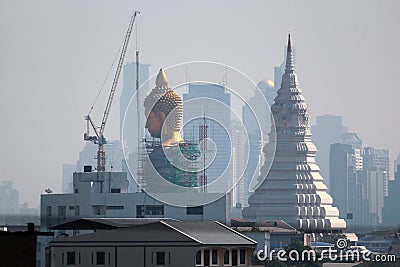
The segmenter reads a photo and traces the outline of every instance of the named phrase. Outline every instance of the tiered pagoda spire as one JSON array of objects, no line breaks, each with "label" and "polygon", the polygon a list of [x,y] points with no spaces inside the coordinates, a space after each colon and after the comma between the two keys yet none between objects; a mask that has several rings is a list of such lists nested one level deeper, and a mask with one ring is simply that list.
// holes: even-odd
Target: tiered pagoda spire
[{"label": "tiered pagoda spire", "polygon": [[[269,172],[264,171],[259,178],[260,185],[249,199],[249,206],[243,210],[244,218],[255,220],[283,220],[292,225],[299,230],[310,231],[324,231],[341,230],[346,228],[346,222],[338,217],[339,213],[338,209],[332,206],[333,201],[331,196],[327,193],[327,188],[319,172],[319,168],[315,161],[315,157],[317,150],[311,139],[308,110],[302,91],[299,87],[295,70],[290,35],[289,33],[287,49],[286,68],[282,78],[282,82],[274,103],[271,107],[272,116],[274,122],[271,128],[270,141],[264,149],[266,162],[272,163]],[[275,154],[270,152],[275,148]]]}]

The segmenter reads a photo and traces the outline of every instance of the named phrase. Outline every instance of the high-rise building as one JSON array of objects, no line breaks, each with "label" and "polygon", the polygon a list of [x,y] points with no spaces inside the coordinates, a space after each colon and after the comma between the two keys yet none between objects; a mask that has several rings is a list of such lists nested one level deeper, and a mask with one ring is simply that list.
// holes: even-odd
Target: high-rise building
[{"label": "high-rise building", "polygon": [[[260,174],[259,180],[261,184],[249,198],[249,207],[243,209],[243,217],[252,220],[283,220],[300,230],[307,231],[331,231],[346,229],[346,222],[339,218],[339,212],[337,208],[332,206],[333,201],[331,196],[327,193],[327,188],[324,183],[323,178],[319,172],[319,168],[315,161],[316,148],[311,139],[308,108],[301,90],[298,85],[297,77],[294,71],[294,67],[290,36],[289,34],[285,72],[282,78],[282,83],[271,109],[274,120],[271,129],[269,142],[264,149],[266,161],[272,163],[269,172]],[[275,153],[272,152],[275,147]]]},{"label": "high-rise building", "polygon": [[388,196],[386,196],[384,200],[383,217],[383,224],[389,226],[394,226],[399,225],[400,221],[400,211],[399,207],[400,199],[400,165],[396,165],[397,169],[395,173],[395,178],[393,181],[389,181],[389,187]]},{"label": "high-rise building", "polygon": [[399,154],[395,160],[394,161],[394,173],[398,172],[397,171],[397,166],[400,165],[400,152]]},{"label": "high-rise building", "polygon": [[[197,83],[195,84],[189,84],[188,92],[183,94],[183,136],[184,140],[198,143],[199,139],[199,128],[204,122],[203,117],[205,117],[207,127],[207,137],[215,143],[214,151],[209,151],[206,153],[215,153],[215,159],[206,170],[208,184],[213,183],[213,185],[207,187],[207,192],[226,192],[226,188],[233,185],[232,179],[231,156],[232,149],[230,140],[231,124],[231,116],[230,112],[231,100],[230,94],[226,91],[224,86],[215,84]],[[230,178],[230,181],[225,180]],[[227,186],[226,182],[230,183]],[[222,179],[217,178],[222,177]]]},{"label": "high-rise building", "polygon": [[[120,140],[122,140],[123,131],[134,134],[136,129],[127,129],[123,130],[123,127],[134,127],[135,124],[127,124],[124,126],[123,120],[126,112],[136,112],[137,108],[136,101],[132,101],[130,104],[131,98],[136,94],[136,83],[137,69],[136,62],[124,64],[123,71],[123,87],[120,99]],[[139,82],[140,92],[146,92],[149,88],[148,80],[149,78],[149,72],[150,64],[139,64]],[[141,93],[139,96],[139,101],[140,105],[139,108],[142,115],[141,117],[144,117],[142,102],[143,104],[143,96]],[[133,106],[128,109],[129,104]]]},{"label": "high-rise building", "polygon": [[[18,214],[19,210],[19,192],[15,189],[14,189],[12,185],[12,181],[1,181],[0,184],[0,215]],[[7,218],[6,217],[6,216],[0,216],[1,217]],[[0,222],[3,223],[7,223],[5,222]]]},{"label": "high-rise building", "polygon": [[76,165],[63,163],[63,167],[62,180],[62,184],[61,189],[62,187],[62,193],[72,193],[73,191],[73,174],[76,170]]},{"label": "high-rise building", "polygon": [[363,170],[361,174],[363,182],[365,185],[365,198],[369,203],[369,207],[370,225],[377,226],[383,222],[382,212],[384,205],[384,200],[385,196],[388,196],[389,165],[389,151],[386,149],[378,149],[371,147],[365,147],[363,150]]},{"label": "high-rise building", "polygon": [[324,181],[328,188],[328,192],[330,192],[329,162],[329,154],[330,144],[336,143],[340,143],[342,140],[342,134],[348,131],[346,129],[343,125],[342,117],[334,115],[324,115],[316,117],[316,124],[310,127],[313,134],[312,139],[316,146],[318,150],[316,158],[317,163],[320,168],[321,173],[324,178]]},{"label": "high-rise building", "polygon": [[[265,99],[260,99],[259,94],[256,94],[250,98],[242,108],[242,120],[248,136],[248,143],[245,143],[249,152],[249,159],[246,166],[244,176],[243,178],[246,189],[244,206],[247,206],[247,202],[249,195],[249,187],[253,177],[258,177],[260,173],[260,167],[263,161],[262,148],[268,138],[268,130],[270,123],[268,116],[260,116],[256,117],[255,114],[267,114],[277,94],[275,89],[273,81],[266,79],[257,83],[257,87],[261,92]],[[264,104],[267,100],[268,105]],[[263,139],[264,143],[261,143]]]},{"label": "high-rise building", "polygon": [[359,174],[363,167],[362,161],[362,157],[360,149],[356,148],[349,144],[334,143],[330,145],[330,166],[331,188],[330,193],[334,200],[333,204],[338,207],[341,217],[346,218],[348,226],[360,226],[367,223],[364,217],[368,215],[368,207],[364,198],[365,186],[362,182]]},{"label": "high-rise building", "polygon": [[388,196],[388,183],[390,175],[389,156],[389,150],[387,149],[379,149],[371,147],[366,147],[365,149],[364,147],[363,159],[363,163],[365,171],[370,169],[382,172],[383,182],[383,187],[384,193],[383,191],[384,196]]},{"label": "high-rise building", "polygon": [[233,207],[242,207],[247,206],[247,202],[249,195],[249,184],[250,180],[245,176],[245,172],[246,168],[250,162],[246,161],[247,157],[249,151],[247,146],[245,146],[246,142],[246,134],[243,128],[239,122],[233,121],[232,132],[231,136],[232,138],[232,170],[233,184],[235,185],[232,190],[231,197]]}]

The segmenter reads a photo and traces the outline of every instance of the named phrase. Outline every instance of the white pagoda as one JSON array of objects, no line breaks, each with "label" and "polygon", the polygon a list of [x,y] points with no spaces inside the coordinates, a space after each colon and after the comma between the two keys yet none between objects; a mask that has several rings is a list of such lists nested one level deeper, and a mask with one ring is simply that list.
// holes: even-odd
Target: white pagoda
[{"label": "white pagoda", "polygon": [[[311,139],[308,108],[301,90],[298,85],[297,77],[295,73],[290,35],[289,34],[287,50],[286,68],[282,78],[282,83],[271,109],[273,120],[270,135],[270,141],[264,148],[266,160],[271,166],[269,172],[264,171],[259,178],[260,185],[249,198],[249,206],[243,210],[243,218],[257,221],[266,220],[283,220],[299,230],[304,231],[339,231],[346,228],[346,223],[344,219],[340,219],[338,209],[332,205],[333,201],[331,196],[327,193],[327,189],[315,160],[317,150]],[[275,154],[271,153],[275,147]]]}]

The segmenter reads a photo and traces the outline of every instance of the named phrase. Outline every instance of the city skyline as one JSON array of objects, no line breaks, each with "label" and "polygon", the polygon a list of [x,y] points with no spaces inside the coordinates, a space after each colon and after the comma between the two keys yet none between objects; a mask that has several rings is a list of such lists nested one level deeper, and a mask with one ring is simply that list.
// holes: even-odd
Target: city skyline
[{"label": "city skyline", "polygon": [[[157,7],[143,1],[137,3],[121,2],[117,4],[96,1],[60,3],[42,1],[24,3],[2,1],[0,11],[0,27],[4,40],[0,45],[1,56],[0,71],[3,82],[1,104],[2,139],[0,144],[2,148],[0,180],[13,180],[13,185],[20,193],[20,201],[38,207],[39,194],[49,187],[56,192],[61,191],[62,164],[75,162],[84,144],[82,137],[85,127],[83,117],[88,111],[121,44],[132,9],[140,9],[138,41],[142,63],[151,64],[150,76],[160,68],[192,60],[207,60],[221,62],[235,67],[246,73],[255,83],[266,78],[273,79],[273,67],[282,63],[283,49],[288,31],[292,33],[297,51],[296,69],[300,77],[300,88],[307,88],[305,96],[311,109],[312,125],[316,116],[326,114],[343,116],[344,124],[363,138],[364,145],[390,149],[391,163],[400,151],[396,112],[392,112],[400,95],[396,87],[396,70],[399,55],[390,48],[399,46],[400,39],[396,34],[400,20],[396,15],[400,3],[393,1],[352,2],[347,4],[311,2],[255,2],[250,6],[243,3],[217,2],[207,2],[199,4],[158,3]],[[114,103],[105,136],[110,140],[119,138],[119,103]],[[95,110],[96,115],[101,116],[109,89],[107,84]],[[135,39],[130,45],[126,62],[134,61]],[[123,83],[121,78],[117,94],[119,98]],[[359,3],[363,4],[363,13],[359,12]]]}]

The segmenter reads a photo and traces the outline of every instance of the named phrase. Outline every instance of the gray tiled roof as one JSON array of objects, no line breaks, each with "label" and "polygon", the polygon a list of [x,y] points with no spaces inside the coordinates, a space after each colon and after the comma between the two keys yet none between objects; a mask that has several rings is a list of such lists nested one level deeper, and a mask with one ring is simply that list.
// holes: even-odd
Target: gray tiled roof
[{"label": "gray tiled roof", "polygon": [[60,245],[63,243],[89,243],[93,242],[98,243],[133,243],[137,244],[146,243],[165,243],[163,244],[174,243],[196,245],[221,245],[228,246],[233,245],[252,246],[257,245],[255,241],[241,234],[218,222],[183,222],[171,220],[167,221],[162,221],[154,222],[135,226],[99,232],[71,237],[58,238],[51,241],[52,245]]},{"label": "gray tiled roof", "polygon": [[165,218],[80,218],[82,219],[73,220],[62,224],[56,225],[50,228],[52,230],[109,230],[119,228],[131,227],[133,226],[155,222],[157,222],[161,220],[166,221],[176,221],[175,219]]}]

